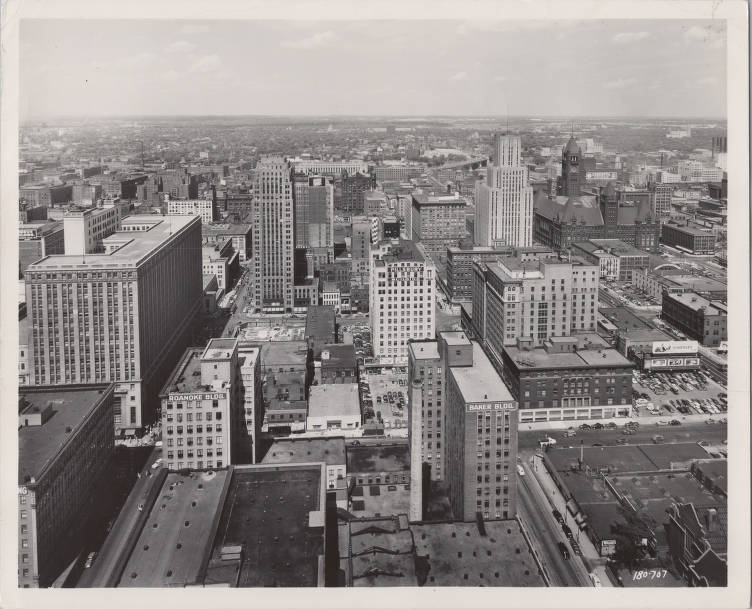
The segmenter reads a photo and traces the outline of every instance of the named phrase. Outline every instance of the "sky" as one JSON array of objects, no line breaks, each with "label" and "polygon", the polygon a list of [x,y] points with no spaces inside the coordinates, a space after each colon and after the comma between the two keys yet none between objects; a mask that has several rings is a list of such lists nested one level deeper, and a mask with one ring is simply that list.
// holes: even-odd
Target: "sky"
[{"label": "sky", "polygon": [[726,38],[724,21],[609,20],[605,21],[306,21],[24,20],[21,25],[20,76],[20,119],[25,120],[62,116],[175,115],[330,115],[599,116],[726,117]]}]

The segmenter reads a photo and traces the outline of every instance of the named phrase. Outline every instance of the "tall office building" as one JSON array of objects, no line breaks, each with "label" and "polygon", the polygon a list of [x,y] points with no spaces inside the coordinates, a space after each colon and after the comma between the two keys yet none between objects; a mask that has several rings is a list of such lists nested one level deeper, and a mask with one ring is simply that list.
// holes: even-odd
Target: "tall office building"
[{"label": "tall office building", "polygon": [[473,324],[476,335],[495,357],[497,363],[501,362],[504,345],[517,345],[519,340],[532,346],[538,346],[551,337],[560,337],[583,331],[592,332],[596,330],[598,310],[599,265],[577,258],[547,258],[525,262],[519,257],[507,257],[488,265],[476,261],[473,265]]},{"label": "tall office building", "polygon": [[488,167],[486,184],[478,183],[475,194],[476,210],[474,225],[474,241],[476,245],[489,247],[508,246],[529,247],[532,243],[533,199],[533,189],[528,183],[528,170],[522,161],[521,150],[521,138],[517,136],[497,134],[494,139],[494,164]]},{"label": "tall office building", "polygon": [[165,447],[165,464],[170,470],[220,468],[230,464],[247,463],[252,461],[253,447],[249,431],[246,426],[240,356],[237,339],[215,339],[210,340],[204,349],[191,348],[186,351],[160,394],[162,401],[162,419]]},{"label": "tall office building", "polygon": [[435,330],[435,295],[434,291],[435,269],[411,241],[395,240],[391,242],[381,242],[379,252],[374,252],[370,275],[370,310],[374,356],[383,361],[406,362],[408,355],[408,341],[433,338]]},{"label": "tall office building", "polygon": [[352,276],[359,278],[362,283],[369,283],[369,274],[371,253],[372,224],[368,218],[356,218],[352,220],[351,231]]},{"label": "tall office building", "polygon": [[29,360],[32,385],[61,385],[115,382],[115,426],[128,434],[151,422],[158,402],[158,393],[179,355],[186,348],[192,323],[202,304],[201,223],[199,217],[138,215],[124,218],[120,231],[103,240],[105,252],[100,254],[48,256],[29,266],[26,272],[26,300],[29,312]]},{"label": "tall office building", "polygon": [[517,404],[478,343],[466,341],[467,361],[462,365],[450,367],[447,373],[446,394],[446,478],[454,518],[465,522],[474,521],[479,513],[486,520],[515,518],[517,508],[516,464],[518,415]]},{"label": "tall office building", "polygon": [[101,498],[96,495],[96,488],[102,489],[101,481],[108,473],[115,447],[113,429],[113,385],[108,384],[75,387],[33,388],[22,389],[19,396],[18,423],[19,456],[18,473],[18,584],[20,588],[49,587],[84,548],[83,542],[87,518],[101,510]]},{"label": "tall office building", "polygon": [[334,255],[334,189],[331,177],[304,175],[296,174],[294,178],[294,204],[295,248],[305,248],[313,254],[314,267],[317,271],[322,265],[333,261]]},{"label": "tall office building", "polygon": [[667,183],[653,183],[649,185],[651,209],[654,216],[659,217],[670,216],[672,195],[674,189],[673,184]]},{"label": "tall office building", "polygon": [[292,175],[290,164],[282,157],[264,157],[258,163],[255,170],[253,190],[253,232],[252,247],[255,278],[253,284],[254,307],[265,312],[274,313],[292,312],[294,301],[294,207]]},{"label": "tall office building", "polygon": [[343,175],[342,180],[342,191],[341,208],[343,212],[355,214],[362,214],[364,210],[365,193],[376,185],[373,177],[364,172],[347,175]]}]

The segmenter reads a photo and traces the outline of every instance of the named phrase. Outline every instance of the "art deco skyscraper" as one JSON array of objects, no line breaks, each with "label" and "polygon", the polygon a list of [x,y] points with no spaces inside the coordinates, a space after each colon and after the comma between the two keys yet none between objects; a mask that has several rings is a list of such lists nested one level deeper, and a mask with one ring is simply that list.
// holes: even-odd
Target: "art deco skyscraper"
[{"label": "art deco skyscraper", "polygon": [[522,161],[522,152],[521,137],[503,134],[496,134],[494,138],[494,160],[487,170],[487,179],[485,184],[479,184],[476,188],[476,210],[474,234],[475,245],[486,246],[508,246],[527,247],[532,245],[533,191],[528,182],[528,170]]},{"label": "art deco skyscraper", "polygon": [[294,279],[294,209],[292,169],[289,163],[281,157],[265,157],[258,162],[255,172],[253,192],[253,237],[252,246],[254,266],[254,280],[253,285],[254,307],[265,312],[273,313],[292,312],[294,299],[293,289]]}]

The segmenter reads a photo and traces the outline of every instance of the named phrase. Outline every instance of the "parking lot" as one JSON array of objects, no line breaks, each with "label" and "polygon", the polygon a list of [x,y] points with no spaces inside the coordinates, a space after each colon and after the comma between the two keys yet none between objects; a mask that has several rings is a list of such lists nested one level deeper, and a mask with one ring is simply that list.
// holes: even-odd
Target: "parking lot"
[{"label": "parking lot", "polygon": [[407,405],[407,367],[381,367],[361,371],[360,379],[361,385],[361,398],[366,422],[371,419],[384,422],[385,429],[393,429],[406,428],[408,424]]},{"label": "parking lot", "polygon": [[641,416],[650,415],[677,415],[700,414],[724,416],[727,410],[727,398],[724,387],[718,384],[702,371],[665,372],[648,374],[638,371],[633,371],[633,396],[635,400],[635,408]]},{"label": "parking lot", "polygon": [[628,282],[619,282],[602,279],[601,286],[607,293],[622,305],[640,308],[655,308],[660,309],[660,303],[656,301],[649,295],[635,288]]},{"label": "parking lot", "polygon": [[371,340],[371,333],[370,326],[367,319],[363,320],[351,317],[345,319],[340,319],[338,327],[338,342],[343,343],[351,343],[355,346],[356,356],[359,365],[363,366],[365,358],[369,358],[373,356],[373,350]]}]

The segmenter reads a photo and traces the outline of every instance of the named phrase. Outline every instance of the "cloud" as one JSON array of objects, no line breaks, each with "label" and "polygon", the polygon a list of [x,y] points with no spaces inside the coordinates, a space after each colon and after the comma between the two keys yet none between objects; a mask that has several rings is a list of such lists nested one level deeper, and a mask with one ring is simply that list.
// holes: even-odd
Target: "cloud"
[{"label": "cloud", "polygon": [[124,67],[134,69],[144,68],[152,64],[157,58],[156,54],[149,52],[142,52],[131,56],[121,58],[121,59],[118,63]]},{"label": "cloud", "polygon": [[619,79],[605,83],[604,87],[610,89],[621,89],[629,87],[638,83],[638,78],[619,78]]},{"label": "cloud", "polygon": [[581,22],[574,20],[561,21],[543,20],[469,20],[461,23],[457,29],[457,33],[463,36],[469,35],[478,32],[518,32],[537,31],[551,29],[563,30],[574,26]]},{"label": "cloud", "polygon": [[182,40],[178,40],[168,45],[166,49],[167,53],[188,53],[194,50],[197,47],[194,43]]},{"label": "cloud", "polygon": [[309,37],[296,40],[288,40],[281,43],[282,47],[294,49],[312,49],[324,46],[334,41],[337,37],[335,33],[330,30],[317,33]]},{"label": "cloud", "polygon": [[699,42],[708,45],[709,48],[717,49],[723,47],[726,37],[725,27],[713,25],[701,26],[694,25],[688,28],[684,32],[684,40],[690,43],[695,43]]},{"label": "cloud", "polygon": [[620,32],[613,36],[612,41],[615,44],[627,44],[647,39],[647,38],[651,37],[651,33],[644,31],[640,31],[638,32]]},{"label": "cloud", "polygon": [[205,33],[209,31],[208,25],[201,24],[197,23],[184,24],[180,29],[178,33],[185,35],[193,35],[198,34]]},{"label": "cloud", "polygon": [[464,71],[460,71],[451,76],[450,76],[448,80],[451,81],[455,82],[460,81],[467,79],[467,73]]},{"label": "cloud", "polygon": [[194,60],[189,69],[190,72],[197,73],[206,73],[218,71],[222,69],[222,64],[221,60],[217,54],[212,54],[200,57]]}]

